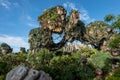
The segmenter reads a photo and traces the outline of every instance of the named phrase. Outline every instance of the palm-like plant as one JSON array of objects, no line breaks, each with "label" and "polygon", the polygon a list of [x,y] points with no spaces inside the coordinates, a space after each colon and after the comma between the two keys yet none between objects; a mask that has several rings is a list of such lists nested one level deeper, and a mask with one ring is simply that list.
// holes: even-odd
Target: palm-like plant
[{"label": "palm-like plant", "polygon": [[109,22],[113,21],[114,19],[115,21],[115,16],[113,14],[109,14],[104,17],[104,21]]}]

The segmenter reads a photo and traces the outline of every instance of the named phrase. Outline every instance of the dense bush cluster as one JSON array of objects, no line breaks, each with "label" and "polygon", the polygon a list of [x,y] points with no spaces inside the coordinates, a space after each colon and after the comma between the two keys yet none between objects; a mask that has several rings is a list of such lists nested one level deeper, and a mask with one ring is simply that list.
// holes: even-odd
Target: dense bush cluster
[{"label": "dense bush cluster", "polygon": [[[120,73],[118,72],[112,72],[112,62],[111,64],[112,58],[109,52],[98,51],[98,50],[93,49],[89,49],[85,48],[84,50],[78,51],[74,53],[70,54],[61,53],[61,55],[58,55],[54,52],[52,52],[46,49],[43,49],[37,53],[33,54],[10,54],[4,55],[0,57],[0,80],[4,80],[5,77],[7,72],[8,72],[13,68],[19,65],[24,65],[29,67],[30,68],[38,70],[42,70],[48,73],[49,73],[53,80],[76,80],[74,79],[83,80],[95,80],[97,75],[96,72],[97,67],[103,71],[102,78],[105,80],[106,77],[106,80],[114,80],[114,77],[116,80],[116,75],[114,75]],[[83,59],[85,55],[86,57],[86,64],[84,64]],[[110,73],[114,74],[111,76],[108,74]],[[118,76],[117,79],[120,79]],[[118,58],[119,60],[119,57]]]}]

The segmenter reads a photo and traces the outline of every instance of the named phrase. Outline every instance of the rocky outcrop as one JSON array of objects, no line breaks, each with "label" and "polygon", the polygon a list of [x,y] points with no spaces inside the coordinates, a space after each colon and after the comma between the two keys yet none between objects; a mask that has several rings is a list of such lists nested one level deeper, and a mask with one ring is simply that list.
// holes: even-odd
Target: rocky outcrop
[{"label": "rocky outcrop", "polygon": [[6,76],[6,80],[52,80],[52,78],[48,75],[50,74],[48,74],[41,70],[42,71],[38,71],[36,70],[30,69],[27,67],[21,66],[19,66],[13,69],[9,72],[8,72]]},{"label": "rocky outcrop", "polygon": [[[68,16],[66,16],[67,12],[64,8],[65,7],[60,6],[56,6],[49,9],[46,9],[43,13],[43,14],[38,17],[38,21],[41,25],[41,27],[37,28],[31,30],[29,35],[30,51],[32,51],[32,53],[39,51],[42,48],[46,48],[50,50],[57,50],[61,48],[68,42],[72,42],[77,39],[77,40],[81,40],[83,38],[85,31],[84,23],[83,22],[79,20],[79,12],[76,10],[72,10]],[[52,34],[56,34],[64,36],[60,38],[63,38],[57,43],[53,42],[55,41],[52,36]]]},{"label": "rocky outcrop", "polygon": [[47,28],[52,31],[54,32],[61,33],[63,30],[63,26],[64,28],[65,24],[66,10],[61,6],[55,6],[57,7],[53,7],[44,11],[44,13],[38,17],[38,19],[39,23],[43,26],[41,27]]},{"label": "rocky outcrop", "polygon": [[105,41],[108,41],[113,33],[113,32],[112,28],[108,27],[111,26],[102,21],[94,21],[96,22],[91,22],[91,23],[87,25],[86,30],[86,32],[85,37],[88,42],[94,46],[95,46],[95,48],[102,50],[104,48],[106,51],[107,49],[107,45]]}]

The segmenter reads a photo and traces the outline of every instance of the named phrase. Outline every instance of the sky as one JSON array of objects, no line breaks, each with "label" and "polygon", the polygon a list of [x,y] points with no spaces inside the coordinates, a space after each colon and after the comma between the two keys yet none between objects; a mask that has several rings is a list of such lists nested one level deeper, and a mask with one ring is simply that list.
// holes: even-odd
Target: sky
[{"label": "sky", "polygon": [[0,43],[4,42],[8,44],[12,47],[14,52],[18,52],[20,49],[20,47],[24,47],[27,49],[29,49],[28,36],[31,29],[38,27],[40,27],[40,25],[37,20],[38,16],[42,14],[45,8],[46,9],[47,9],[51,7],[59,5],[64,6],[64,7],[67,11],[68,14],[73,9],[79,10],[80,14],[80,20],[82,20],[86,25],[90,23],[91,22],[98,20],[104,20],[104,16],[108,14],[112,14],[116,15],[120,14],[120,0],[0,0]]}]

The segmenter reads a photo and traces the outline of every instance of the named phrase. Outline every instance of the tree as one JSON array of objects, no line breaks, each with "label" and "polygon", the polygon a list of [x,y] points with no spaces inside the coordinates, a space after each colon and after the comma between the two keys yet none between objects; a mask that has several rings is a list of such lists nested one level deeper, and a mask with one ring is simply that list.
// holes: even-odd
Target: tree
[{"label": "tree", "polygon": [[24,47],[20,47],[20,53],[27,53],[25,48]]},{"label": "tree", "polygon": [[0,46],[1,53],[4,54],[11,53],[13,49],[6,43],[1,43]]},{"label": "tree", "polygon": [[109,16],[108,14],[105,18],[105,21],[111,21],[112,19],[112,22],[110,26],[111,26],[112,29],[113,27],[114,33],[108,43],[109,47],[112,49],[120,49],[120,15],[117,15],[117,16],[109,14]]},{"label": "tree", "polygon": [[109,14],[105,16],[104,19],[106,22],[110,22],[114,20],[115,20],[115,16],[113,14]]}]

